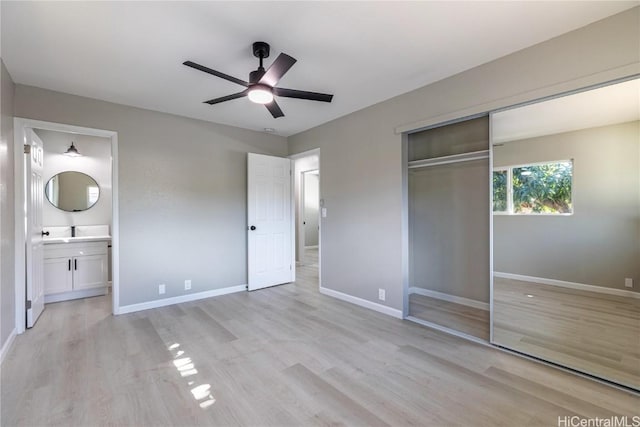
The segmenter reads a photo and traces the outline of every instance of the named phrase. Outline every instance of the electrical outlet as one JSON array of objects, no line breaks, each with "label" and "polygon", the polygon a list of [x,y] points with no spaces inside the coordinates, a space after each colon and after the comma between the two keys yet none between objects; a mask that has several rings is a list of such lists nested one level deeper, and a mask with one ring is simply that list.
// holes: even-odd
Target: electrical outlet
[{"label": "electrical outlet", "polygon": [[625,278],[625,287],[629,288],[633,288],[633,279],[631,278]]},{"label": "electrical outlet", "polygon": [[379,289],[378,297],[380,301],[385,301],[386,296],[386,292],[385,289]]},{"label": "electrical outlet", "polygon": [[192,284],[190,279],[184,281],[184,289],[186,290],[190,290]]},{"label": "electrical outlet", "polygon": [[165,294],[166,288],[165,284],[160,284],[158,290],[158,291],[160,295]]}]

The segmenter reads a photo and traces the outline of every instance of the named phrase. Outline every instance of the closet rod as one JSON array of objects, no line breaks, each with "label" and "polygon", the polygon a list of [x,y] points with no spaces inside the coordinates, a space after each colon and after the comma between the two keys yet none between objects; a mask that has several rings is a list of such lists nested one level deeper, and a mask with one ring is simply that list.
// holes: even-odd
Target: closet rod
[{"label": "closet rod", "polygon": [[409,169],[426,167],[449,164],[489,158],[489,150],[480,150],[482,151],[477,151],[447,156],[438,157],[427,159],[412,161],[408,162],[408,167]]}]

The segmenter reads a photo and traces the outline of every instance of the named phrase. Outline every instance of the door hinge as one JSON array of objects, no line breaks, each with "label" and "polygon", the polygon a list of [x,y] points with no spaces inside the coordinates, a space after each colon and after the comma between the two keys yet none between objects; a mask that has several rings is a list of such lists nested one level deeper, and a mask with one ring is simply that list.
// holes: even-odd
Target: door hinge
[{"label": "door hinge", "polygon": [[26,303],[26,309],[28,310],[32,308],[32,302],[31,300],[27,300]]},{"label": "door hinge", "polygon": [[24,154],[30,154],[31,152],[31,145],[25,144],[24,147]]},{"label": "door hinge", "polygon": [[292,270],[292,265],[290,263],[290,270]]}]

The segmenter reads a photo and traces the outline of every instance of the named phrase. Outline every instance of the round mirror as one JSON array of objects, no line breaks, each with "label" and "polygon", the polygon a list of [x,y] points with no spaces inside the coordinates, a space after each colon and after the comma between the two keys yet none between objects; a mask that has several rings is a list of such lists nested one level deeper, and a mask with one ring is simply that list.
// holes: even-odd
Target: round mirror
[{"label": "round mirror", "polygon": [[72,171],[66,171],[53,176],[47,183],[45,190],[45,194],[50,203],[61,210],[72,212],[77,212],[86,210],[90,208],[98,201],[100,190],[96,181],[90,176],[80,172]]}]

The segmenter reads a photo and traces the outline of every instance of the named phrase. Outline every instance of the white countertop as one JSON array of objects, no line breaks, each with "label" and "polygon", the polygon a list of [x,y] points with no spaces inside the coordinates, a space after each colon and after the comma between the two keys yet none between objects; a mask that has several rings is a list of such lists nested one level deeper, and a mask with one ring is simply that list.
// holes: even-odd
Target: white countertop
[{"label": "white countertop", "polygon": [[107,235],[101,236],[88,236],[66,237],[44,237],[43,240],[44,244],[64,243],[83,242],[111,241],[111,236]]}]

